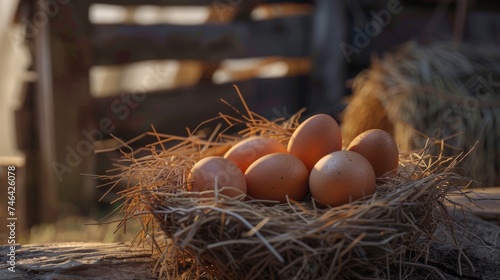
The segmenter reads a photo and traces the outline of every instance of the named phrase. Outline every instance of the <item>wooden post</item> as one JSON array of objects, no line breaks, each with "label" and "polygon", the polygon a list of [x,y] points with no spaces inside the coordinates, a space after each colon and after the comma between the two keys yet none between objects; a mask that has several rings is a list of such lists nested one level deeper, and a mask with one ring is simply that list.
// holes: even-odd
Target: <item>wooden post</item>
[{"label": "wooden post", "polygon": [[[33,9],[29,19],[31,31],[34,36],[34,47],[35,67],[38,77],[36,88],[36,126],[38,130],[38,157],[33,157],[37,162],[36,178],[37,216],[33,221],[37,223],[48,223],[56,221],[59,215],[87,215],[95,202],[95,185],[91,177],[80,175],[84,173],[92,173],[93,163],[92,142],[84,142],[90,150],[83,155],[79,153],[86,136],[82,134],[81,109],[90,103],[89,80],[89,47],[84,38],[88,38],[88,1],[54,1],[36,0],[33,5]],[[35,163],[26,162],[30,165]]]},{"label": "wooden post", "polygon": [[[51,73],[50,25],[44,24],[37,29],[34,40],[36,53],[35,54],[35,67],[38,75],[36,100],[37,124],[39,132],[39,154],[40,152],[39,165],[40,169],[38,173],[39,176],[38,189],[40,216],[41,221],[46,222],[54,222],[56,217],[58,196],[57,182],[51,167],[56,158],[54,118],[53,93]],[[37,0],[33,15],[43,11],[48,1]]]},{"label": "wooden post", "polygon": [[50,22],[50,43],[52,56],[50,73],[53,85],[53,106],[55,121],[54,131],[56,147],[56,156],[54,161],[50,162],[50,173],[55,174],[58,183],[59,203],[64,211],[63,215],[88,215],[97,206],[97,200],[94,196],[96,192],[94,179],[83,174],[94,174],[94,157],[92,137],[99,141],[99,133],[88,137],[83,131],[93,131],[90,125],[93,116],[87,111],[91,100],[89,81],[89,72],[91,61],[91,49],[89,37],[90,31],[90,25],[88,15],[90,1],[58,1],[57,11]]},{"label": "wooden post", "polygon": [[342,111],[341,99],[345,91],[345,86],[344,82],[346,61],[340,48],[340,44],[345,40],[346,28],[346,14],[344,1],[318,0],[315,3],[315,7],[313,15],[313,27],[311,43],[312,72],[311,75],[311,90],[306,100],[309,113],[316,113],[320,112],[327,113],[337,116]]}]

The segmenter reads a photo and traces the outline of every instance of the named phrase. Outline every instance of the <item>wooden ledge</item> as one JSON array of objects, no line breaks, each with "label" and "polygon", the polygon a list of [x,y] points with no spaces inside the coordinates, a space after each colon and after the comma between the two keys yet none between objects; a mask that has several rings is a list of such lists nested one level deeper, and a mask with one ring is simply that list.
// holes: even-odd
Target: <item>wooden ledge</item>
[{"label": "wooden ledge", "polygon": [[[0,245],[0,252],[2,259],[0,266],[0,279],[103,279],[107,280],[122,279],[157,279],[157,275],[152,271],[156,262],[152,255],[151,249],[133,246],[128,243],[60,243],[21,245],[16,247],[15,256],[15,272],[8,272],[10,245]],[[498,265],[500,261],[500,242],[499,238],[500,226],[482,219],[470,213],[459,211],[450,212],[458,226],[456,239],[462,250],[457,250],[457,245],[453,245],[450,240],[443,242],[438,239],[430,244],[429,254],[416,263],[410,278],[418,280],[437,279],[498,279]],[[397,263],[391,270],[391,279],[397,279],[400,274]],[[437,238],[442,238],[439,227],[435,234]],[[458,258],[465,255],[470,260],[470,264],[462,257],[459,263]],[[467,236],[472,240],[464,240]]]},{"label": "wooden ledge", "polygon": [[[79,243],[64,243],[20,245],[16,247],[15,256],[15,272],[8,271],[10,261],[0,263],[0,279],[68,279],[72,278],[85,279],[156,279],[153,270],[155,262],[151,256],[151,249],[133,246],[128,243]],[[3,244],[0,248],[2,259],[10,253],[10,246]]]}]

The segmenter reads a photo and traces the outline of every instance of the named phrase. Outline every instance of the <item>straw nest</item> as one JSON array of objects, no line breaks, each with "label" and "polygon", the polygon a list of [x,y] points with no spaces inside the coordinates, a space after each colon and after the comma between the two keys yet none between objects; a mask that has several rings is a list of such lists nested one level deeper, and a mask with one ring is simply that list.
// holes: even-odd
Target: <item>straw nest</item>
[{"label": "straw nest", "polygon": [[[121,227],[129,218],[136,217],[144,224],[139,240],[152,235],[154,246],[160,254],[158,268],[162,277],[173,279],[347,279],[388,278],[391,270],[401,276],[409,275],[416,266],[422,267],[437,223],[452,224],[444,204],[449,191],[465,187],[469,181],[451,171],[460,157],[436,157],[428,153],[436,144],[431,140],[421,150],[400,155],[400,168],[397,177],[384,178],[383,183],[378,183],[374,194],[364,199],[334,208],[319,207],[311,197],[304,200],[281,203],[225,197],[217,191],[210,197],[188,192],[186,178],[190,169],[199,159],[211,155],[221,155],[241,139],[255,135],[273,137],[286,144],[299,122],[300,112],[289,119],[268,120],[247,109],[245,114],[241,113],[236,117],[221,115],[205,124],[219,124],[207,140],[196,136],[197,129],[184,137],[160,134],[153,130],[149,135],[155,137],[156,141],[142,149],[148,151],[149,155],[136,158],[137,151],[123,150],[123,157],[113,172],[104,176],[114,184],[121,181],[128,181],[129,187],[120,193],[124,199],[122,210],[125,214]],[[232,127],[243,127],[236,136],[223,133]]]},{"label": "straw nest", "polygon": [[373,57],[370,68],[356,76],[352,85],[353,92],[342,118],[342,132],[345,140],[349,141],[365,130],[373,128],[380,128],[392,133],[401,150],[412,150],[423,146],[428,137],[444,139],[447,147],[442,151],[438,149],[432,154],[441,153],[451,156],[464,151],[472,151],[468,157],[461,163],[459,173],[466,176],[470,176],[488,186],[500,185],[500,50],[497,46],[468,44],[457,44],[450,42],[438,42],[428,45],[420,45],[414,42],[409,42],[380,59]]}]

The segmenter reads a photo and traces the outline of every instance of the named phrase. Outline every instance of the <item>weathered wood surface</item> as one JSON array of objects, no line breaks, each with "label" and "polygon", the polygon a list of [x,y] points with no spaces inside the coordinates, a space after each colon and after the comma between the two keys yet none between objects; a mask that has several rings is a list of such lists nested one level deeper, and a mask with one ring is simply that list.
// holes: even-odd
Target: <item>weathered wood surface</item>
[{"label": "weathered wood surface", "polygon": [[215,61],[232,58],[263,57],[269,56],[304,57],[310,53],[310,30],[312,30],[310,14],[262,21],[237,21],[227,24],[180,25],[170,24],[142,25],[112,24],[93,24],[90,38],[94,52],[93,65],[112,65],[159,59],[183,59]]},{"label": "weathered wood surface", "polygon": [[[500,186],[498,187],[493,187],[478,189],[474,191],[470,192],[466,196],[459,194],[455,195],[457,196],[450,195],[450,199],[456,204],[462,206],[470,212],[484,220],[490,221],[500,225]],[[447,204],[451,207],[451,202]]]},{"label": "weathered wood surface", "polygon": [[[97,3],[117,5],[128,5],[132,6],[143,5],[173,6],[189,6],[220,5],[229,5],[235,6],[239,8],[239,6],[250,6],[252,7],[263,2],[262,0],[253,0],[239,1],[235,0],[231,1],[225,0],[185,0],[146,0],[148,1],[140,0],[92,0],[89,2]],[[282,2],[289,3],[301,3],[307,1],[301,0],[274,0],[273,3],[278,3]]]},{"label": "weathered wood surface", "polygon": [[[60,244],[36,244],[19,246],[16,251],[16,273],[11,273],[7,270],[8,264],[4,261],[9,249],[7,246],[0,246],[0,252],[2,259],[0,266],[0,279],[156,279],[153,269],[156,261],[151,257],[151,251],[140,247],[130,247],[130,244],[74,243],[62,243]],[[472,279],[495,280],[500,279],[500,225],[483,220],[474,215],[468,213],[465,221],[462,214],[456,214],[456,223],[470,232],[471,241],[466,241],[457,234],[457,239],[462,248],[462,258],[456,246],[448,242],[433,242],[427,260],[422,259],[418,264],[409,266],[415,268],[409,279]],[[400,279],[399,266],[395,265],[391,270],[390,279]],[[470,265],[467,260],[464,255],[470,260]]]},{"label": "weathered wood surface", "polygon": [[[156,279],[153,272],[155,262],[151,256],[151,251],[152,250],[123,243],[61,243],[57,244],[42,244],[22,245],[17,247],[16,254],[15,273],[8,271],[8,265],[5,260],[0,263],[0,279],[45,279],[43,280],[55,279]],[[1,246],[0,250],[3,261],[9,252],[9,246]]]}]

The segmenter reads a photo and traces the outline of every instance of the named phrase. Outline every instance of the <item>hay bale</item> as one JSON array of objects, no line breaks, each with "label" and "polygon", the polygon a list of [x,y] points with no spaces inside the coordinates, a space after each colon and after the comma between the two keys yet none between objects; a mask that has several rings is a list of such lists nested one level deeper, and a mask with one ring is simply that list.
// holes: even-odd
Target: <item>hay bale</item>
[{"label": "hay bale", "polygon": [[342,131],[344,139],[348,143],[358,134],[368,129],[375,128],[385,129],[393,135],[401,150],[408,151],[420,148],[429,137],[435,139],[445,139],[444,153],[449,156],[471,151],[457,171],[463,175],[472,177],[487,186],[500,185],[500,49],[496,46],[468,44],[456,44],[449,42],[438,42],[428,45],[420,45],[414,42],[409,42],[393,52],[387,54],[381,59],[373,59],[371,67],[358,75],[353,82],[353,94],[342,117]]},{"label": "hay bale", "polygon": [[[436,157],[428,153],[435,145],[430,142],[417,152],[400,155],[400,169],[396,177],[387,178],[377,185],[375,193],[361,200],[337,207],[319,207],[311,197],[301,201],[289,201],[285,203],[231,198],[214,191],[213,196],[209,197],[188,191],[187,175],[193,165],[200,159],[210,155],[221,155],[230,147],[242,139],[257,135],[272,137],[286,144],[297,125],[300,113],[287,120],[269,121],[247,109],[247,114],[236,117],[221,115],[217,119],[228,126],[223,129],[220,125],[208,139],[201,139],[195,135],[195,131],[184,137],[151,133],[157,140],[145,148],[151,154],[135,159],[135,151],[125,152],[115,175],[105,175],[104,180],[130,182],[130,187],[121,193],[124,199],[122,211],[126,214],[123,222],[137,216],[144,226],[142,237],[154,235],[155,246],[161,254],[159,265],[161,274],[170,279],[346,279],[387,278],[391,268],[395,267],[406,277],[417,267],[418,260],[425,259],[437,224],[442,223],[453,229],[453,224],[443,203],[449,191],[464,188],[470,181],[450,171],[460,158]],[[243,126],[237,137],[219,132],[235,126]]]}]

